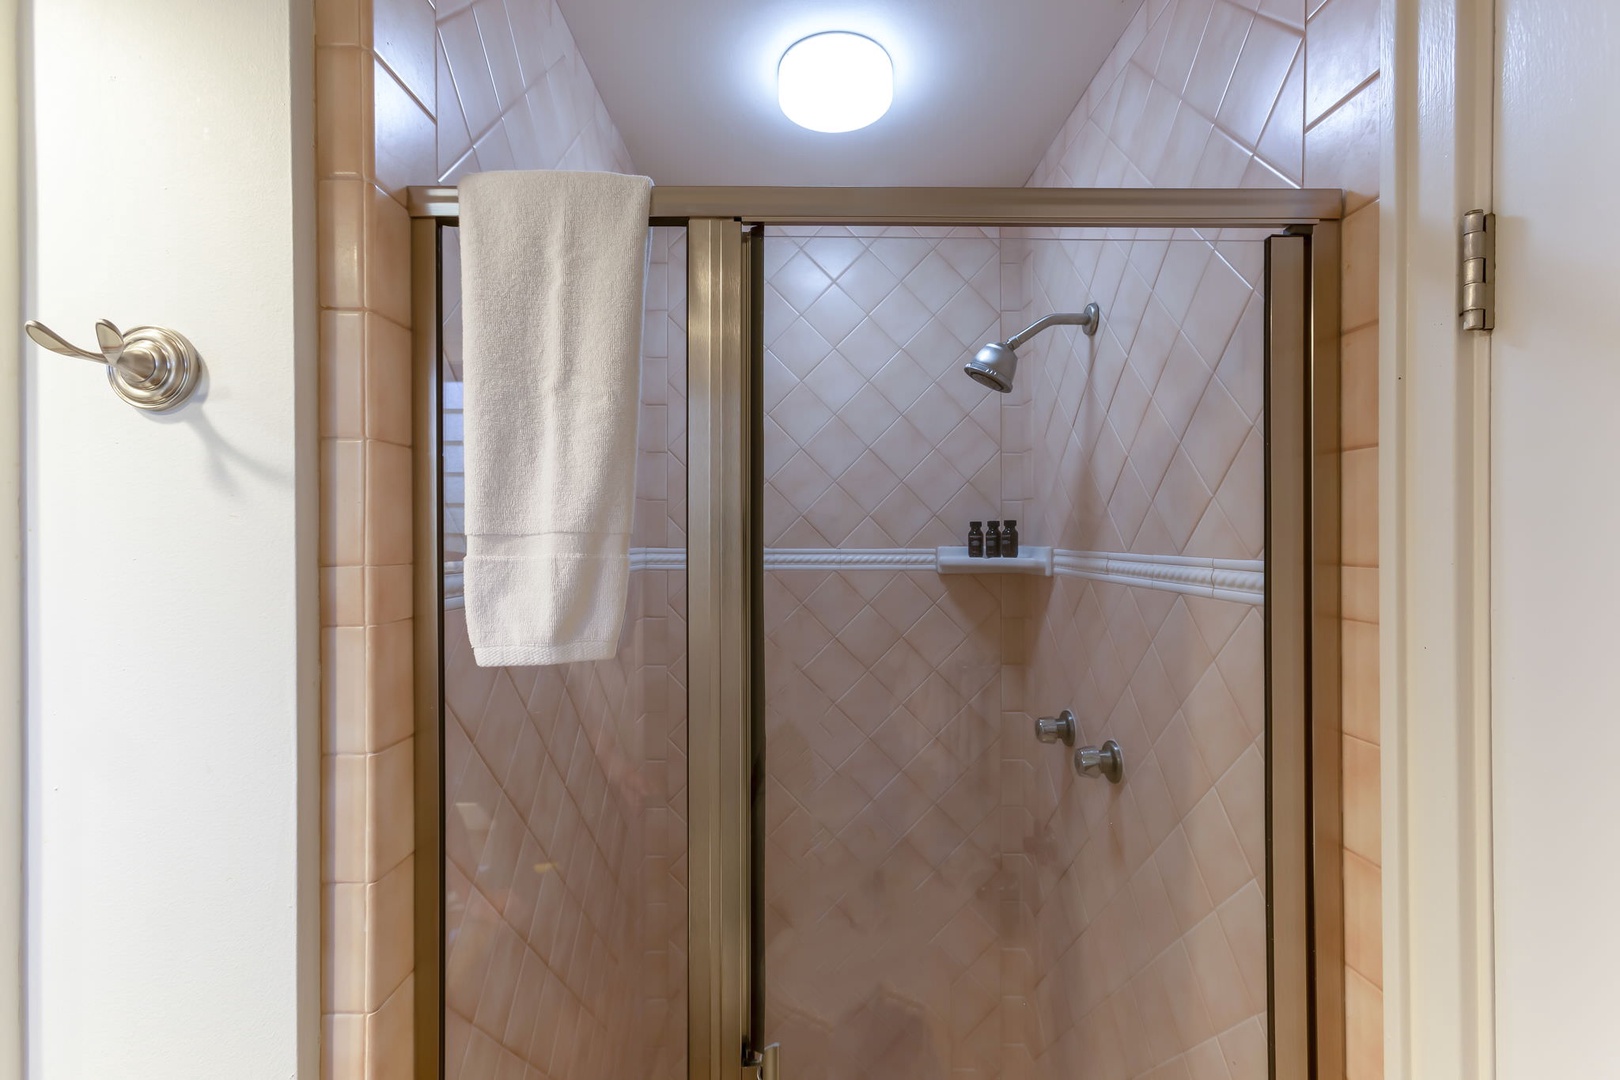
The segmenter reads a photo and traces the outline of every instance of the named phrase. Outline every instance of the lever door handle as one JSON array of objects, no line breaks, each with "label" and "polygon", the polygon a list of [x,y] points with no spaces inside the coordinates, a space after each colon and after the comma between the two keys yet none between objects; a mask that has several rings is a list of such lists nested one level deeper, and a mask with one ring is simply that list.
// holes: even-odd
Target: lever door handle
[{"label": "lever door handle", "polygon": [[25,333],[37,344],[54,353],[106,365],[110,384],[119,397],[138,408],[155,411],[170,409],[184,402],[197,387],[203,364],[194,347],[182,334],[164,328],[143,326],[124,332],[108,320],[99,320],[94,327],[99,351],[93,352],[76,346],[42,323],[31,319],[25,325]]}]

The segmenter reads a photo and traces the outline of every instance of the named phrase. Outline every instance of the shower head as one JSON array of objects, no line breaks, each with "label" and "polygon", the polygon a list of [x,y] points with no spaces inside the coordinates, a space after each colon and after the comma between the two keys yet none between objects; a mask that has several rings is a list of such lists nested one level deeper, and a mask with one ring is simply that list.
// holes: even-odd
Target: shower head
[{"label": "shower head", "polygon": [[1016,372],[1017,358],[1015,349],[1008,343],[988,343],[980,348],[974,357],[964,367],[965,373],[981,384],[1001,393],[1011,392]]},{"label": "shower head", "polygon": [[1080,325],[1087,336],[1095,335],[1100,321],[1100,308],[1094,301],[1079,313],[1054,313],[1044,317],[1004,342],[989,343],[981,347],[972,359],[964,365],[965,373],[984,386],[1001,393],[1009,393],[1013,387],[1017,364],[1016,350],[1025,342],[1048,327],[1055,325]]}]

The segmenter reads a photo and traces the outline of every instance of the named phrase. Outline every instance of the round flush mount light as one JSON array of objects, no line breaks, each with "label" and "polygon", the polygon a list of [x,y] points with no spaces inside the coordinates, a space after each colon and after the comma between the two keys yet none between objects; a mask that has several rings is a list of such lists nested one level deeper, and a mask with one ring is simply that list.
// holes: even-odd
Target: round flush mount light
[{"label": "round flush mount light", "polygon": [[893,99],[893,64],[888,54],[878,43],[865,36],[847,32],[825,32],[806,37],[793,44],[782,56],[778,71],[779,105],[786,116],[796,124],[816,132],[834,133],[851,131],[871,125],[888,111]]}]

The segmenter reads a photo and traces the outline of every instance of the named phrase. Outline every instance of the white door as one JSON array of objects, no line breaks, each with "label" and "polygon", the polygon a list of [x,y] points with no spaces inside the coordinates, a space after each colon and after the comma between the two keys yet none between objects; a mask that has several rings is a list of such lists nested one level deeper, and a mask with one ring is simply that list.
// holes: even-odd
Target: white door
[{"label": "white door", "polygon": [[1499,232],[1498,314],[1492,345],[1492,588],[1494,848],[1498,1076],[1504,1079],[1620,1077],[1613,1032],[1620,1003],[1620,519],[1620,278],[1611,264],[1620,248],[1620,221],[1612,196],[1620,169],[1620,7],[1613,0],[1497,0],[1496,198]]}]

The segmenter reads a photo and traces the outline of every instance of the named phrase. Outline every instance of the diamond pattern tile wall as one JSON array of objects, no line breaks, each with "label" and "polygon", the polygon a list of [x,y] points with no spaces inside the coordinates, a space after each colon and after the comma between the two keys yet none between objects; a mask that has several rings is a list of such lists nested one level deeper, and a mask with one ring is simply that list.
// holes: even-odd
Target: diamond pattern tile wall
[{"label": "diamond pattern tile wall", "polygon": [[1228,234],[1217,241],[1146,232],[1132,237],[1025,241],[1030,316],[1079,308],[1094,300],[1103,306],[1103,326],[1094,338],[1069,330],[1049,331],[1025,346],[1019,377],[1031,383],[1026,471],[1032,497],[1028,535],[1061,548],[1248,559],[1261,555],[1262,500],[1263,250],[1260,239]]},{"label": "diamond pattern tile wall", "polygon": [[[1125,784],[1115,788],[1075,778],[1062,759],[1010,741],[1005,770],[1026,852],[1006,857],[1021,885],[1017,943],[1023,985],[1006,988],[1024,1016],[1010,1058],[1045,1075],[1260,1077],[1266,1075],[1263,886],[1263,646],[1258,609],[1064,577],[1028,606],[1032,645],[1027,665],[1007,671],[1009,718],[1074,705],[1088,742],[1111,736],[1137,749]],[[1254,559],[1263,549],[1261,250],[1258,237],[1232,233],[1111,231],[1064,234],[1033,231],[1018,240],[1026,318],[1096,300],[1105,308],[1102,331],[1091,340],[1067,331],[1042,336],[1027,349],[1028,413],[1003,450],[1019,452],[1033,534],[1060,547]],[[1029,181],[1046,186],[1222,186],[1299,184],[1302,175],[1304,5],[1300,1],[1148,0]]]},{"label": "diamond pattern tile wall", "polygon": [[1001,869],[1001,609],[999,585],[972,578],[942,578],[932,573],[786,571],[766,576],[767,784],[766,935],[768,1037],[791,1048],[794,1073],[829,1080],[927,1075],[998,1076],[1001,1070],[1002,906],[1007,884]]},{"label": "diamond pattern tile wall", "polygon": [[684,1074],[685,1009],[684,646],[684,596],[679,573],[641,570],[632,576],[629,619],[617,658],[610,661],[548,668],[485,669],[474,666],[461,611],[446,612],[446,972],[447,1076],[478,1080],[513,1072],[607,1078],[627,1070],[671,1078]]},{"label": "diamond pattern tile wall", "polygon": [[448,1075],[485,1078],[504,1067],[549,1069],[552,1062],[572,1061],[575,1073],[604,1076],[635,1063],[636,1028],[612,1006],[633,995],[643,956],[636,937],[638,896],[643,892],[639,795],[634,784],[630,718],[637,715],[634,648],[627,647],[614,662],[549,669],[477,669],[473,664],[459,611],[446,617],[446,971]]},{"label": "diamond pattern tile wall", "polygon": [[765,543],[791,547],[912,547],[962,543],[968,520],[998,518],[1001,492],[1002,397],[966,379],[960,366],[982,343],[1002,336],[1002,271],[999,238],[978,228],[929,233],[907,228],[876,230],[826,229],[772,230],[766,246],[765,355]]},{"label": "diamond pattern tile wall", "polygon": [[1265,1077],[1264,780],[1262,758],[1264,715],[1261,613],[1245,605],[1062,577],[1054,583],[1026,674],[1030,701],[1075,703],[1084,742],[1112,737],[1131,748],[1126,782],[1119,787],[1075,776],[1064,756],[1026,740],[1007,740],[1006,774],[1023,778],[1022,854],[1006,857],[1019,884],[1019,924],[1008,946],[1027,950],[1027,982],[1016,991],[1029,1009],[1023,1046],[1038,1075],[1143,1076],[1162,1068],[1243,1079]]}]

